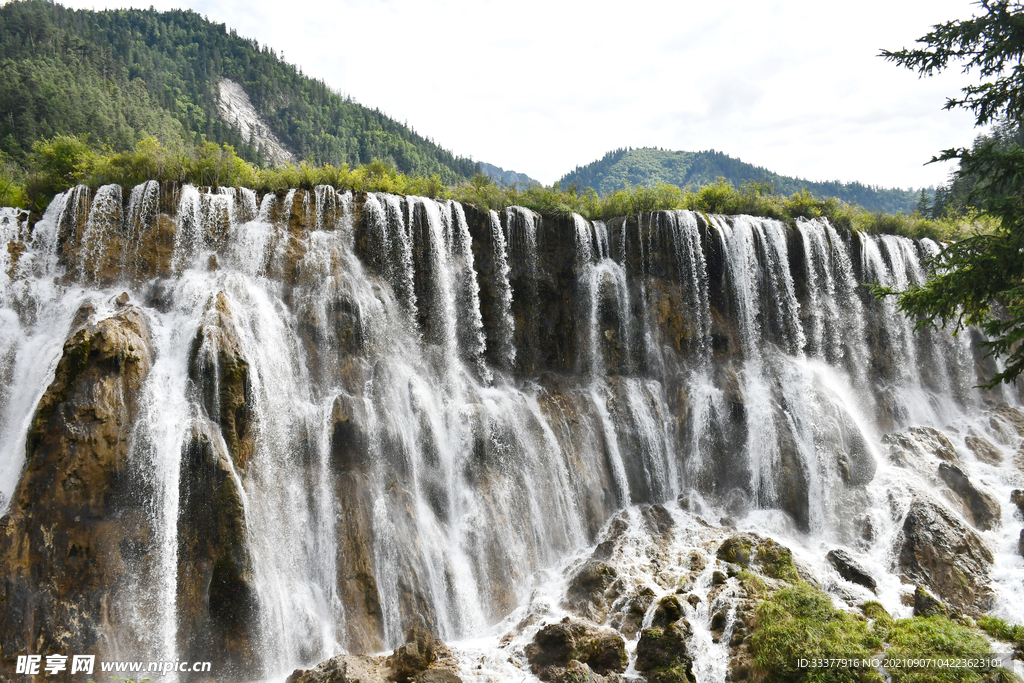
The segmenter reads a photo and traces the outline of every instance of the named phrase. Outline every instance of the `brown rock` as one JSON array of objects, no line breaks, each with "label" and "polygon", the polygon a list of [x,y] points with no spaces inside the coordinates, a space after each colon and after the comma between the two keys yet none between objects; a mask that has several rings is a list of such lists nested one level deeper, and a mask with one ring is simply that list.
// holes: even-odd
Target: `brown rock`
[{"label": "brown rock", "polygon": [[145,508],[148,499],[129,460],[130,428],[138,413],[141,387],[151,367],[150,335],[144,316],[135,307],[126,307],[111,317],[81,328],[66,342],[52,382],[39,403],[27,437],[25,468],[0,529],[0,653],[8,661],[18,654],[74,652],[104,654],[104,644],[117,636],[112,609],[123,594],[130,563],[144,562],[153,532]]},{"label": "brown rock", "polygon": [[998,525],[1001,514],[1001,509],[997,500],[992,496],[976,488],[965,474],[958,467],[942,463],[939,467],[938,472],[940,477],[959,498],[973,524],[981,530],[989,530]]},{"label": "brown rock", "polygon": [[552,676],[558,673],[557,669],[567,667],[573,659],[586,664],[597,674],[620,673],[625,671],[628,662],[624,641],[618,634],[606,629],[597,629],[578,622],[567,620],[545,626],[536,635],[533,642],[526,647],[526,654],[533,670],[542,680],[552,680]]},{"label": "brown rock", "polygon": [[911,505],[897,543],[900,570],[912,581],[925,586],[946,603],[963,612],[973,615],[989,609],[991,601],[991,591],[988,585],[987,575],[994,558],[980,537],[940,506],[922,499],[915,499]]},{"label": "brown rock", "polygon": [[387,669],[373,658],[361,655],[339,655],[321,663],[315,668],[302,672],[297,670],[289,677],[289,681],[298,673],[299,677],[294,679],[294,683],[386,683],[386,677]]},{"label": "brown rock", "polygon": [[603,622],[607,615],[609,605],[605,594],[611,586],[615,579],[617,574],[614,568],[598,560],[590,559],[573,575],[569,582],[566,594],[565,607],[579,616],[587,618],[599,623]]},{"label": "brown rock", "polygon": [[652,626],[657,627],[666,627],[682,618],[683,612],[680,602],[677,596],[673,595],[669,595],[662,598],[659,602],[652,617]]},{"label": "brown rock", "polygon": [[414,679],[414,683],[462,683],[462,680],[455,672],[448,669],[429,669],[418,674]]},{"label": "brown rock", "polygon": [[207,416],[219,426],[235,466],[244,472],[255,449],[254,435],[250,427],[252,419],[252,403],[250,395],[249,366],[242,349],[239,334],[234,322],[227,294],[221,291],[209,304],[191,348],[188,374],[199,389]]},{"label": "brown rock", "polygon": [[969,436],[965,437],[965,445],[974,453],[976,458],[980,461],[992,465],[1000,465],[1003,461],[1003,457],[999,450],[989,441],[982,437]]},{"label": "brown rock", "polygon": [[398,683],[406,683],[418,674],[428,669],[432,663],[436,661],[438,644],[427,629],[420,627],[413,627],[406,633],[406,643],[396,649],[388,661],[392,672],[390,679]]}]

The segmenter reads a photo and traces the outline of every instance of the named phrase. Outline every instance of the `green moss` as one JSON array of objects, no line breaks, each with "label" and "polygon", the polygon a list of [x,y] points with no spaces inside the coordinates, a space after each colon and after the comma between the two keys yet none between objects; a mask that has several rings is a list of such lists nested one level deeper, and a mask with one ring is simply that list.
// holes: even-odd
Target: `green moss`
[{"label": "green moss", "polygon": [[756,556],[763,573],[771,577],[789,582],[796,582],[800,580],[789,549],[776,543],[772,539],[768,539],[758,547]]},{"label": "green moss", "polygon": [[758,598],[766,596],[769,592],[767,587],[763,580],[757,575],[746,569],[742,569],[737,575],[738,578],[750,597]]},{"label": "green moss", "polygon": [[758,625],[751,639],[755,664],[764,674],[766,679],[781,683],[793,681],[823,682],[830,681],[879,683],[884,679],[872,668],[812,668],[799,666],[799,659],[866,658],[880,651],[883,643],[868,623],[835,608],[829,597],[803,582],[776,592],[757,608]]},{"label": "green moss", "polygon": [[[889,660],[945,660],[983,657],[990,654],[987,642],[981,632],[942,616],[915,617],[908,619],[893,619],[878,602],[865,603],[863,609],[870,622],[836,609],[828,596],[805,583],[800,583],[773,594],[757,608],[758,623],[751,638],[755,664],[767,679],[775,682],[882,681],[880,674],[875,669],[803,668],[798,666],[798,659],[812,659],[883,657]],[[982,667],[912,667],[886,666],[892,683],[992,683],[1014,680],[1006,670]],[[997,620],[983,617],[982,622],[995,632],[1005,635],[1021,633]]]},{"label": "green moss", "polygon": [[745,567],[749,565],[752,552],[752,545],[749,539],[739,536],[735,536],[724,541],[717,551],[717,555],[718,559]]},{"label": "green moss", "polygon": [[[981,657],[989,653],[988,643],[980,632],[965,627],[943,616],[930,616],[897,620],[878,629],[888,644],[886,656],[895,660],[908,659],[943,660]],[[889,667],[888,670],[894,683],[916,683],[975,682],[1000,680],[1000,672],[987,668],[933,668]]]}]

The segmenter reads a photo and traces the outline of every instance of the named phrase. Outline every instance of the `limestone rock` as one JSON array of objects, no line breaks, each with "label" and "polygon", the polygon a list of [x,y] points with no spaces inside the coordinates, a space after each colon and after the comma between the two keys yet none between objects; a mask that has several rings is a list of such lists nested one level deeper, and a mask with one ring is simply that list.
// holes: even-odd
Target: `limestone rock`
[{"label": "limestone rock", "polygon": [[608,602],[605,594],[612,584],[617,574],[614,568],[607,564],[598,560],[590,559],[573,575],[569,582],[565,600],[566,607],[579,616],[587,618],[599,623],[603,622],[608,613]]},{"label": "limestone rock", "polygon": [[396,649],[388,661],[389,665],[392,670],[391,679],[397,683],[406,683],[420,673],[427,670],[437,659],[437,644],[431,633],[427,629],[420,627],[413,627],[406,633],[406,643]]},{"label": "limestone rock", "polygon": [[959,498],[974,525],[981,530],[989,530],[998,525],[1001,514],[1001,509],[997,500],[992,496],[976,488],[965,474],[958,467],[942,463],[938,470],[940,477]]},{"label": "limestone rock", "polygon": [[304,671],[298,670],[289,676],[288,683],[386,683],[388,669],[376,658],[360,655],[339,655],[321,663],[312,669]]},{"label": "limestone rock", "polygon": [[977,614],[989,608],[991,601],[991,591],[988,585],[988,571],[993,561],[993,556],[980,537],[943,508],[929,501],[918,498],[913,501],[904,522],[897,544],[900,571],[912,581],[926,587],[948,604],[970,615]]},{"label": "limestone rock", "polygon": [[876,591],[876,582],[848,553],[841,549],[834,549],[828,553],[826,557],[829,562],[843,578],[849,581],[863,586],[874,592]]},{"label": "limestone rock", "polygon": [[989,441],[983,437],[973,436],[966,436],[965,443],[979,461],[996,466],[1000,465],[1003,461],[1003,457],[998,449]]},{"label": "limestone rock", "polygon": [[566,668],[573,659],[587,665],[591,670],[600,675],[624,672],[628,662],[623,638],[610,630],[593,628],[579,622],[573,622],[567,618],[561,622],[543,627],[536,635],[533,642],[526,647],[526,654],[533,670],[542,680],[549,681],[556,672],[551,669]]},{"label": "limestone rock", "polygon": [[691,634],[690,626],[684,619],[663,628],[654,627],[643,630],[636,652],[636,669],[647,676],[648,681],[662,683],[681,683],[694,681],[692,670],[692,660],[688,653],[686,642]]},{"label": "limestone rock", "polygon": [[190,351],[189,362],[189,376],[199,389],[207,416],[219,426],[235,465],[244,471],[255,449],[254,435],[250,426],[253,408],[250,394],[249,365],[241,346],[240,336],[233,318],[226,292],[219,292],[209,304]]},{"label": "limestone rock", "polygon": [[246,526],[242,492],[239,488],[230,455],[222,449],[222,440],[197,428],[183,447],[179,484],[177,601],[179,654],[194,660],[213,649],[221,653],[222,661],[231,670],[243,672],[254,663],[255,657],[252,629],[257,615],[257,602],[252,573],[252,562],[246,542]]},{"label": "limestone rock", "polygon": [[1024,436],[1024,413],[1005,404],[1001,404],[991,411],[993,414],[1014,428],[1019,436]]},{"label": "limestone rock", "polygon": [[18,654],[74,652],[103,654],[104,643],[117,634],[108,633],[109,610],[117,608],[130,567],[143,566],[153,538],[146,507],[151,501],[129,459],[131,428],[140,410],[141,388],[152,365],[150,334],[144,315],[137,308],[126,305],[113,316],[92,324],[87,313],[83,325],[66,342],[52,381],[38,405],[27,436],[25,469],[12,497],[9,511],[0,521],[0,637],[0,657],[9,662]]}]

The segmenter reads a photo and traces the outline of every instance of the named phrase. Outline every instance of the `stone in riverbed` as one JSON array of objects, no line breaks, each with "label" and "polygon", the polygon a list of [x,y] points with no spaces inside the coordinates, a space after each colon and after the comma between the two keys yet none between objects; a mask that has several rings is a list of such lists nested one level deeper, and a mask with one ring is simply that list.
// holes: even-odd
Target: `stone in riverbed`
[{"label": "stone in riverbed", "polygon": [[989,530],[997,526],[1001,515],[1001,509],[999,503],[993,496],[978,489],[973,484],[960,468],[942,462],[938,469],[939,476],[962,502],[965,510],[974,525],[981,530]]},{"label": "stone in riverbed", "polygon": [[996,466],[1000,465],[1003,461],[1003,457],[999,451],[993,444],[983,437],[967,436],[965,439],[965,444],[975,455],[978,460],[985,463]]},{"label": "stone in riverbed", "polygon": [[945,602],[960,611],[972,616],[990,609],[992,595],[988,582],[988,572],[994,557],[977,533],[965,526],[946,510],[930,501],[919,498],[912,502],[897,542],[899,569],[909,581],[925,586]]},{"label": "stone in riverbed", "polygon": [[849,581],[863,586],[874,592],[876,591],[876,582],[850,555],[843,550],[839,549],[834,549],[828,553],[826,557],[829,562],[843,578]]},{"label": "stone in riverbed", "polygon": [[574,622],[566,618],[561,622],[543,627],[526,648],[526,655],[534,673],[544,681],[553,681],[574,659],[586,665],[595,673],[602,675],[624,672],[628,663],[624,640],[617,634],[609,630],[591,627],[579,622]]}]

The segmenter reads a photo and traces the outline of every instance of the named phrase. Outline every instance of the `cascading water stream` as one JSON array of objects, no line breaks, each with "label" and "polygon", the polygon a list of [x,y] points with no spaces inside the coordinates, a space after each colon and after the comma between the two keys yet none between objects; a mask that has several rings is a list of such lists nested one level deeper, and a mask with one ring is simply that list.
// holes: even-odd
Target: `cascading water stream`
[{"label": "cascading water stream", "polygon": [[[159,213],[168,196],[151,181],[134,188],[76,188],[58,196],[31,230],[20,213],[0,210],[0,493],[7,508],[25,466],[26,436],[71,334],[136,309],[148,328],[151,362],[130,434],[129,475],[138,480],[149,544],[112,593],[110,650],[128,658],[178,659],[218,642],[226,659],[249,679],[278,679],[340,651],[381,651],[400,645],[409,626],[423,624],[447,641],[501,635],[502,622],[540,599],[539,576],[571,567],[622,507],[630,525],[642,525],[642,506],[691,499],[689,511],[672,510],[679,537],[663,551],[675,563],[695,552],[707,561],[687,588],[702,600],[685,606],[702,656],[694,667],[700,681],[723,681],[728,648],[709,628],[714,613],[735,611],[735,581],[712,594],[713,561],[704,551],[723,527],[697,524],[694,514],[771,532],[824,575],[823,547],[847,546],[881,578],[879,597],[897,613],[902,595],[891,549],[912,499],[937,490],[934,475],[888,463],[882,434],[919,426],[955,429],[961,466],[970,477],[1008,501],[1018,435],[997,418],[981,417],[997,400],[979,389],[970,336],[920,335],[890,302],[865,298],[859,279],[900,289],[925,277],[920,255],[936,253],[939,245],[888,236],[852,236],[849,245],[826,220],[800,220],[795,227],[768,219],[665,212],[606,222],[539,217],[523,208],[484,212],[452,202],[376,193],[355,196],[326,186],[261,197],[244,188],[180,188],[169,216]],[[1024,598],[1014,586],[1013,511],[1004,505],[1002,524],[984,535],[998,551],[992,579],[999,613],[1020,619]],[[639,547],[617,558],[630,580],[665,596],[675,564],[653,563]],[[974,436],[996,442],[1003,464],[977,462],[965,445]],[[230,591],[197,597],[194,585],[230,585]],[[226,627],[213,612],[223,605],[239,618]],[[873,541],[859,535],[855,525],[871,523]],[[859,275],[849,254],[859,244]]]}]

